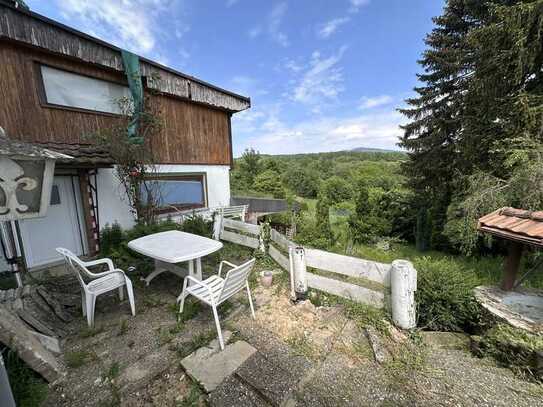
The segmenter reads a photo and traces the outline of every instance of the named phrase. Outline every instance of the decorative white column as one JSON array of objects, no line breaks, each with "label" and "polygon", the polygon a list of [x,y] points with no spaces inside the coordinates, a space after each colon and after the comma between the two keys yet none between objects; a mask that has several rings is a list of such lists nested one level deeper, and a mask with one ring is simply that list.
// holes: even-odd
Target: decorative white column
[{"label": "decorative white column", "polygon": [[392,262],[391,271],[391,291],[392,319],[395,325],[403,329],[413,329],[416,325],[416,308],[414,294],[417,289],[417,272],[412,263],[405,260],[396,260]]},{"label": "decorative white column", "polygon": [[292,246],[289,250],[290,266],[291,288],[291,296],[293,300],[301,299],[306,297],[308,289],[306,272],[307,274],[307,270],[305,252],[304,248],[299,246],[294,248]]}]

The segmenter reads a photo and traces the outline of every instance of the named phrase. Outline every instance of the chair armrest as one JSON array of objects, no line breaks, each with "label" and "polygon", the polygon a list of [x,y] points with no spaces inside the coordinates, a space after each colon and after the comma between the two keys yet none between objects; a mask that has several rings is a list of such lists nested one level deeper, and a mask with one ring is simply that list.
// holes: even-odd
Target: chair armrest
[{"label": "chair armrest", "polygon": [[91,278],[97,278],[113,274],[119,273],[125,276],[125,274],[123,270],[119,269],[114,269],[107,271],[98,273],[94,273],[88,272],[89,273]]},{"label": "chair armrest", "polygon": [[[186,279],[184,284],[189,281],[193,282],[194,284],[204,288],[207,289],[208,292],[212,301],[214,301],[213,298],[213,293],[210,287],[206,284],[192,276],[189,275],[184,278]],[[186,286],[185,284],[184,289]]]},{"label": "chair armrest", "polygon": [[111,259],[107,258],[103,258],[101,259],[94,260],[92,261],[84,262],[85,267],[91,267],[103,264],[107,264],[109,272],[110,271],[111,271],[115,269],[115,268]]},{"label": "chair armrest", "polygon": [[225,264],[232,268],[234,268],[238,267],[238,266],[234,264],[224,260],[220,263],[219,267],[218,276],[221,277],[221,275],[223,264]]}]

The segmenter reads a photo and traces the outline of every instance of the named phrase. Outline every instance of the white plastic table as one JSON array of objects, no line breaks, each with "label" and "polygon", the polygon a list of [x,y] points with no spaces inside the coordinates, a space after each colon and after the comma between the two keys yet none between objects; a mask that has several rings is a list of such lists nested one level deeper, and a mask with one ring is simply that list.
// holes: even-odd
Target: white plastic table
[{"label": "white plastic table", "polygon": [[[147,286],[157,276],[167,271],[182,277],[187,276],[187,271],[176,265],[174,263],[188,262],[188,274],[202,281],[202,275],[201,258],[214,252],[219,250],[224,246],[221,242],[197,235],[179,231],[167,231],[149,235],[133,240],[128,243],[129,248],[139,253],[152,258],[155,260],[155,270],[145,278]],[[196,263],[196,272],[195,270],[194,263]]]}]

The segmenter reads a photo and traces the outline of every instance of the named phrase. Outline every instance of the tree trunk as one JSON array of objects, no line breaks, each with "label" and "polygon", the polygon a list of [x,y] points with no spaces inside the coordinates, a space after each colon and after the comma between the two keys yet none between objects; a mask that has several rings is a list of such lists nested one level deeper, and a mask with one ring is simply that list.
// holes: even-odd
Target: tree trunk
[{"label": "tree trunk", "polygon": [[517,275],[519,269],[523,246],[521,243],[510,241],[508,247],[508,255],[505,261],[503,274],[503,278],[501,288],[507,291],[512,290],[516,281]]}]

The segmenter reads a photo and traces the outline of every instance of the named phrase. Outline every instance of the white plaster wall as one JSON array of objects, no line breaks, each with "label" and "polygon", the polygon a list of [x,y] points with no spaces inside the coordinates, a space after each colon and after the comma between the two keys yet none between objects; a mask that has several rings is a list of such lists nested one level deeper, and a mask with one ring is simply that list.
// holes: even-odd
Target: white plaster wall
[{"label": "white plaster wall", "polygon": [[129,229],[133,227],[135,223],[135,219],[131,212],[124,189],[117,178],[114,169],[99,169],[97,176],[98,198],[98,206],[100,227],[102,228],[107,224],[119,223],[123,229]]},{"label": "white plaster wall", "polygon": [[[131,212],[123,189],[115,175],[114,169],[100,169],[97,176],[98,190],[98,200],[100,227],[104,227],[107,223],[111,224],[115,222],[119,223],[124,229],[128,229],[134,226],[135,220]],[[209,207],[224,206],[230,205],[230,190],[229,173],[230,167],[221,165],[158,165],[156,168],[158,173],[185,174],[205,173],[205,177],[207,185],[207,201]]]}]

